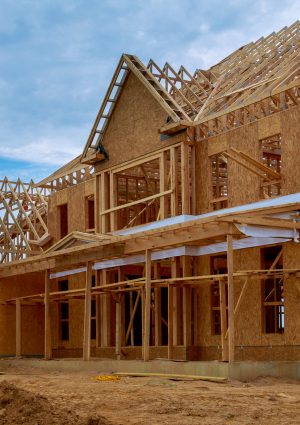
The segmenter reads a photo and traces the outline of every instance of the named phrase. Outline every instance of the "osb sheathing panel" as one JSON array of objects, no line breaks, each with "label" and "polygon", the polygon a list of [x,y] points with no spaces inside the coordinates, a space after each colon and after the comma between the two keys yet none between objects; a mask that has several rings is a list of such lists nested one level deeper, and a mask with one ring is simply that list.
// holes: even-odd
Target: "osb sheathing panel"
[{"label": "osb sheathing panel", "polygon": [[[285,310],[285,345],[300,345],[300,277],[291,276],[285,279],[284,286]],[[300,268],[300,245],[296,243],[292,243],[285,244],[283,248],[283,260],[285,268]]]},{"label": "osb sheathing panel", "polygon": [[211,182],[210,161],[208,157],[208,149],[209,141],[205,140],[205,141],[195,144],[195,181],[196,203],[196,214],[199,214],[207,212],[210,210],[210,205],[209,203],[211,191]]},{"label": "osb sheathing panel", "polygon": [[300,123],[300,108],[298,107],[287,111],[285,111],[280,114],[281,122],[282,144],[282,168],[281,172],[282,176],[282,194],[285,195],[291,193],[300,192],[300,157],[299,152],[300,130],[299,121]]},{"label": "osb sheathing panel", "polygon": [[[236,337],[236,344],[247,344],[251,345],[255,343],[260,343],[261,341],[257,339],[257,335],[261,334],[261,311],[260,286],[258,281],[252,281],[249,285],[246,294],[247,298],[243,298],[240,310],[236,320],[236,327],[235,331]],[[221,339],[220,335],[212,335],[211,290],[211,283],[200,284],[198,291],[199,296],[198,313],[197,317],[198,323],[198,344],[202,346],[216,346],[221,344]],[[253,249],[234,252],[234,266],[236,271],[240,270],[259,269],[259,250]],[[201,275],[210,274],[210,257],[202,257],[197,259],[198,263],[198,270]],[[238,299],[243,283],[242,279],[241,281],[235,281],[235,302]]]},{"label": "osb sheathing panel", "polygon": [[[209,201],[212,199],[212,182],[210,156],[224,151],[231,147],[240,150],[258,160],[260,160],[258,129],[258,124],[254,123],[233,130],[215,137],[196,143],[195,155],[196,171],[196,175],[197,213],[204,213],[212,209]],[[228,159],[228,206],[234,206],[259,200],[260,194],[259,188],[260,184],[260,178],[235,161]]]},{"label": "osb sheathing panel", "polygon": [[[199,287],[197,290],[198,299],[197,318],[197,336],[196,340],[198,345],[204,346],[219,345],[221,340],[219,335],[212,335],[211,310],[211,304],[210,283],[204,283],[199,285]],[[210,274],[210,257],[200,257],[196,259],[197,275],[205,275]]]},{"label": "osb sheathing panel", "polygon": [[259,139],[263,139],[272,136],[281,132],[281,115],[282,114],[278,113],[261,119],[257,121],[258,131],[258,135]]},{"label": "osb sheathing panel", "polygon": [[228,143],[230,139],[230,136],[234,130],[229,132],[220,134],[220,135],[211,138],[207,141],[208,147],[207,152],[208,156],[216,155],[217,154],[223,152],[228,149]]},{"label": "osb sheathing panel", "polygon": [[[235,161],[228,159],[228,205],[229,207],[257,201],[259,198],[259,194],[260,178]],[[239,128],[227,134],[229,147],[230,147],[240,150],[258,160],[260,160],[259,152],[258,133],[257,123]]]},{"label": "osb sheathing panel", "polygon": [[60,238],[59,206],[68,203],[68,232],[77,231],[86,232],[86,214],[87,212],[85,207],[86,197],[90,196],[94,194],[94,179],[92,179],[71,187],[66,188],[51,195],[48,208],[48,226],[49,232],[53,238],[53,243],[57,242]]},{"label": "osb sheathing panel", "polygon": [[[244,360],[268,360],[273,358],[279,360],[300,359],[300,350],[296,350],[300,343],[300,278],[291,277],[285,280],[285,332],[281,334],[263,334],[262,287],[261,279],[253,279],[249,282],[241,302],[240,308],[235,318],[235,342],[237,359]],[[197,336],[197,345],[204,347],[216,347],[221,345],[221,336],[212,334],[212,324],[210,290],[210,284],[200,284],[198,291]],[[234,270],[260,269],[260,248],[234,251]],[[284,244],[284,268],[300,267],[300,246],[293,243]],[[198,274],[210,274],[210,267],[209,258],[197,258],[198,266]],[[239,297],[244,282],[243,278],[234,282],[235,304]],[[287,350],[279,350],[280,346],[285,346]]]},{"label": "osb sheathing panel", "polygon": [[[21,306],[21,355],[35,355],[43,353],[44,345],[44,341],[43,337],[44,333],[44,307],[39,305],[33,306]],[[44,274],[33,273],[31,274],[23,275],[0,279],[0,299],[7,299],[44,292]],[[0,305],[0,355],[15,355],[16,345],[16,309],[15,305]]]},{"label": "osb sheathing panel", "polygon": [[[69,305],[69,341],[60,341],[59,318],[59,304],[56,305],[55,316],[55,320],[52,324],[54,348],[78,348],[82,347],[83,343],[84,310],[84,299],[71,299],[68,301]],[[79,274],[73,275],[68,277],[68,284],[70,290],[83,288],[85,287],[85,276],[84,272]]]},{"label": "osb sheathing panel", "polygon": [[160,141],[159,128],[166,123],[167,115],[160,105],[154,98],[140,81],[134,75],[130,73],[118,100],[109,124],[104,136],[103,144],[109,155],[109,160],[97,165],[97,171],[113,166],[138,157],[142,155],[164,147],[165,146],[176,142],[176,138],[171,138],[166,141]]},{"label": "osb sheathing panel", "polygon": [[[235,345],[249,346],[262,344],[262,318],[261,295],[261,281],[257,279],[254,279],[249,281],[246,287],[246,291],[241,299],[240,309],[235,317]],[[253,248],[234,252],[234,271],[243,270],[260,269],[260,248]],[[234,281],[234,287],[235,305],[237,302],[246,278],[242,278]]]}]

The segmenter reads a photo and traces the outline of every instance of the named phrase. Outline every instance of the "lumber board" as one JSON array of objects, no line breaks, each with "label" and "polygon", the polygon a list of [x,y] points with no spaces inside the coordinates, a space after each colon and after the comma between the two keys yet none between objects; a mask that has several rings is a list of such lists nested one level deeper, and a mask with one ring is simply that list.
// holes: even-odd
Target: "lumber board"
[{"label": "lumber board", "polygon": [[154,377],[170,379],[184,380],[207,381],[209,382],[224,383],[227,381],[227,378],[223,377],[200,376],[196,375],[192,375],[170,374],[156,373],[128,372],[115,372],[112,374],[122,377],[122,376],[141,377]]}]

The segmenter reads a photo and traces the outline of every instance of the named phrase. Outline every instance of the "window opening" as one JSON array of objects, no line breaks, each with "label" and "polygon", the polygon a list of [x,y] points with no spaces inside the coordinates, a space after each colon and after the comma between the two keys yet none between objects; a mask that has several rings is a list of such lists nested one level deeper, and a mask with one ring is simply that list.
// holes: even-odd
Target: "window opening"
[{"label": "window opening", "polygon": [[[220,293],[219,282],[213,282],[210,286],[211,315],[211,329],[212,335],[221,335],[221,316]],[[220,256],[211,256],[211,274],[227,274],[227,255],[222,255]],[[226,312],[228,307],[228,289],[226,284]]]},{"label": "window opening", "polygon": [[227,200],[228,196],[228,173],[227,160],[222,154],[218,154],[210,157],[211,161],[211,168],[212,190],[211,203],[214,210],[220,209],[222,208],[226,208],[228,204]]},{"label": "window opening", "polygon": [[[284,333],[284,287],[283,278],[275,277],[271,277],[264,280],[262,284],[262,293],[263,315],[263,331],[266,333]],[[261,250],[262,268],[265,269],[269,269],[272,265],[279,254],[282,246],[275,246],[273,247],[264,248]],[[276,269],[282,269],[282,256],[276,265]]]},{"label": "window opening", "polygon": [[[63,341],[68,341],[69,339],[69,303],[64,301],[59,303],[59,320],[60,340]],[[68,280],[58,281],[59,291],[67,291],[69,286],[68,284]]]},{"label": "window opening", "polygon": [[[274,135],[274,136],[260,140],[261,159],[264,165],[281,174],[281,153],[282,155],[281,146],[281,135],[279,134]],[[271,197],[280,196],[281,186],[281,181],[271,182],[268,181],[263,183],[261,187],[262,197],[265,198]]]},{"label": "window opening", "polygon": [[68,205],[66,204],[64,204],[59,206],[59,210],[60,232],[60,238],[61,238],[65,237],[68,233]]},{"label": "window opening", "polygon": [[86,200],[86,226],[87,230],[95,230],[95,201],[93,195],[92,197],[88,197]]},{"label": "window opening", "polygon": [[[96,340],[97,328],[97,301],[95,296],[94,296],[91,301],[91,340]],[[96,286],[96,282],[95,275],[93,275],[92,278],[92,287],[94,287]]]}]

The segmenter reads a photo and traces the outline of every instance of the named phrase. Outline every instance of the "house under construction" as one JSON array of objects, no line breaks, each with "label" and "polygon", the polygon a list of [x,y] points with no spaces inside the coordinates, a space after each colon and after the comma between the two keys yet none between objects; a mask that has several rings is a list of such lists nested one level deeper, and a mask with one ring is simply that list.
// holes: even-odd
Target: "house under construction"
[{"label": "house under construction", "polygon": [[133,55],[123,54],[119,62],[81,155],[39,183],[4,180],[0,181],[0,356],[43,356],[47,359],[68,357],[134,359],[222,360],[231,362],[239,360],[300,360],[300,154],[300,22],[296,23],[242,47],[208,70],[189,71],[183,66],[176,70],[168,63],[160,66],[152,60],[146,65]]}]

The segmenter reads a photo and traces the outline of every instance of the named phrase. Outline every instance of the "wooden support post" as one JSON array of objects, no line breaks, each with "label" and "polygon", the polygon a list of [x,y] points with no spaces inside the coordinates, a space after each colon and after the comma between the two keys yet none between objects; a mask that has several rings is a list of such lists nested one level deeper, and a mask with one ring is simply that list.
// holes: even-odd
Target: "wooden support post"
[{"label": "wooden support post", "polygon": [[179,206],[178,197],[178,148],[174,147],[172,147],[170,151],[170,161],[171,183],[171,189],[173,190],[171,194],[171,216],[175,216],[178,215],[178,204]]},{"label": "wooden support post", "polygon": [[144,353],[145,335],[145,297],[145,289],[144,285],[141,289],[141,311],[142,329],[142,358],[144,358]]},{"label": "wooden support post", "polygon": [[[160,172],[160,192],[162,193],[166,191],[167,189],[167,169],[166,152],[162,152],[160,158],[160,166],[159,164]],[[160,219],[165,219],[168,215],[168,204],[166,195],[165,195],[161,197],[160,198]]]},{"label": "wooden support post", "polygon": [[45,314],[45,322],[44,324],[45,328],[44,335],[45,339],[44,348],[44,358],[48,360],[52,358],[52,347],[51,328],[51,324],[50,303],[50,283],[49,272],[47,269],[45,272],[45,292],[44,296]]},{"label": "wooden support post", "polygon": [[187,143],[182,142],[181,149],[181,177],[182,199],[182,214],[189,214],[190,212],[190,181],[189,158],[189,147]]},{"label": "wooden support post", "polygon": [[21,357],[21,301],[20,299],[16,299],[16,357]]},{"label": "wooden support post", "polygon": [[173,288],[172,284],[168,284],[168,358],[169,360],[173,358],[173,292],[174,288]]},{"label": "wooden support post", "polygon": [[121,328],[122,322],[121,324],[122,312],[122,302],[121,304],[122,299],[121,294],[117,294],[116,305],[116,334],[115,338],[116,340],[115,351],[117,360],[121,360],[121,345],[122,339]]},{"label": "wooden support post", "polygon": [[102,233],[102,226],[100,212],[101,198],[101,175],[96,175],[95,180],[95,232],[98,233]]},{"label": "wooden support post", "polygon": [[[101,296],[97,295],[95,296],[96,302],[96,347],[100,347],[101,346],[102,332],[101,322],[102,318],[102,303]],[[101,284],[101,280],[100,275],[101,277],[101,272],[102,271],[98,270],[95,273],[95,286],[100,286]]]},{"label": "wooden support post", "polygon": [[108,209],[108,195],[109,191],[108,176],[107,172],[103,172],[101,175],[100,188],[100,209],[99,213],[101,216],[99,223],[100,223],[101,232],[99,233],[106,233],[109,231],[108,224],[108,215],[106,214],[102,215],[101,213],[106,210]]},{"label": "wooden support post", "polygon": [[[111,302],[111,298],[110,294],[106,294],[101,297],[101,307],[102,305],[101,312],[101,347],[106,347],[110,346],[111,339],[110,338],[110,320]],[[100,271],[101,275],[101,286],[103,285],[104,286],[109,283],[108,280],[108,273],[105,269]]]},{"label": "wooden support post", "polygon": [[[183,289],[183,343],[185,347],[191,346],[191,319],[192,309],[191,288],[186,286]],[[191,258],[184,255],[183,260],[183,277],[191,276]]]},{"label": "wooden support post", "polygon": [[234,362],[235,339],[234,318],[234,289],[233,266],[233,238],[232,234],[227,234],[227,258],[228,280],[228,338],[228,358],[229,362]]},{"label": "wooden support post", "polygon": [[[154,291],[154,311],[155,333],[155,346],[160,346],[162,343],[162,330],[161,309],[161,288],[155,288]],[[160,276],[160,271],[159,264],[155,262],[154,267],[154,279],[158,279],[162,276]]]},{"label": "wooden support post", "polygon": [[144,327],[145,325],[144,334],[144,356],[143,354],[144,361],[149,361],[150,353],[150,332],[151,326],[150,328],[151,316],[151,251],[146,249],[146,254],[145,277],[145,306]]},{"label": "wooden support post", "polygon": [[[130,345],[133,346],[134,346],[134,328],[133,321],[132,319],[132,323],[130,327]],[[131,318],[134,317],[133,314],[133,292],[131,292],[129,293],[130,305],[130,316]],[[126,333],[125,340],[125,344],[126,346],[127,342],[128,337]],[[139,293],[138,295],[140,295]]]},{"label": "wooden support post", "polygon": [[228,361],[228,340],[226,339],[227,327],[228,327],[227,320],[226,299],[226,285],[225,281],[219,281],[220,304],[221,322],[221,333],[222,355],[222,361]]},{"label": "wooden support post", "polygon": [[[141,293],[139,292],[138,291],[136,298],[134,306],[132,310],[131,311],[130,321],[128,327],[125,338],[125,345],[127,344],[129,336],[129,333],[132,337],[131,340],[131,344],[133,347],[134,343],[134,336],[132,332],[134,328],[133,329],[134,320],[137,308],[141,297]],[[132,295],[132,292],[130,292],[130,295]]]},{"label": "wooden support post", "polygon": [[84,325],[83,348],[83,360],[85,361],[90,360],[90,345],[91,337],[90,339],[91,327],[91,298],[92,276],[92,262],[87,262],[86,280],[85,295],[85,300],[84,321]]},{"label": "wooden support post", "polygon": [[198,291],[199,293],[198,288],[194,288],[193,290],[192,288],[192,292],[193,312],[193,330],[192,337],[193,335],[193,340],[192,344],[195,346],[199,345],[198,344],[198,297],[199,299]]},{"label": "wooden support post", "polygon": [[[110,173],[110,209],[117,207],[117,192],[116,177],[112,170]],[[110,212],[110,231],[112,232],[116,230],[117,230],[117,219],[118,211],[114,211]]]},{"label": "wooden support post", "polygon": [[[173,326],[173,346],[181,345],[182,335],[181,331],[182,329],[180,325],[182,321],[182,303],[181,288],[175,287],[173,289],[173,304],[172,308]],[[172,278],[180,277],[180,260],[179,256],[172,259],[171,272]]]},{"label": "wooden support post", "polygon": [[196,193],[196,168],[195,149],[195,145],[194,145],[190,147],[191,151],[191,163],[190,167],[191,179],[191,209],[190,213],[192,214],[196,214],[196,198],[197,200]]}]

